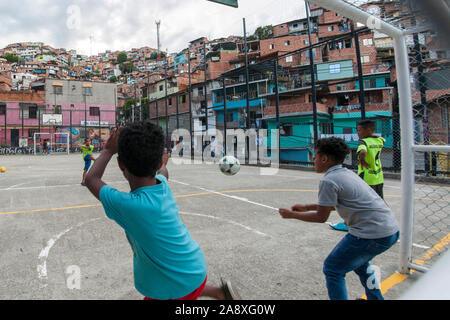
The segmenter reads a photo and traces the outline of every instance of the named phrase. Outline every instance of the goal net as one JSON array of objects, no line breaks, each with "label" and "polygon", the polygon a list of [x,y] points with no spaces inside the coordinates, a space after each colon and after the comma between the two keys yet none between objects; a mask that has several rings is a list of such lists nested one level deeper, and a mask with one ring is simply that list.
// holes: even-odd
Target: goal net
[{"label": "goal net", "polygon": [[69,133],[63,133],[57,132],[53,133],[43,132],[38,133],[34,133],[34,139],[33,137],[34,147],[34,154],[36,155],[44,153],[44,143],[47,142],[48,150],[49,153],[64,154],[69,154],[70,150],[69,139]]}]

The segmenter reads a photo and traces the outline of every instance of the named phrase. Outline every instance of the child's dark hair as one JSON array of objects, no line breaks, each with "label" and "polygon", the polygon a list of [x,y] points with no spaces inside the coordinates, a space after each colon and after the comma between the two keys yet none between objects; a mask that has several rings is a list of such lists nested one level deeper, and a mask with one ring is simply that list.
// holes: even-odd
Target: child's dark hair
[{"label": "child's dark hair", "polygon": [[374,121],[370,120],[363,120],[359,122],[358,121],[357,126],[360,126],[364,128],[369,129],[375,130],[376,128],[376,123]]},{"label": "child's dark hair", "polygon": [[153,124],[148,121],[133,123],[127,125],[121,129],[118,142],[118,157],[122,163],[130,173],[138,177],[153,177],[155,176],[161,162],[164,150],[164,135],[160,126]]},{"label": "child's dark hair", "polygon": [[317,141],[315,148],[317,153],[324,155],[330,156],[337,164],[342,164],[346,157],[350,153],[350,149],[343,139],[338,138],[334,137],[324,138]]}]

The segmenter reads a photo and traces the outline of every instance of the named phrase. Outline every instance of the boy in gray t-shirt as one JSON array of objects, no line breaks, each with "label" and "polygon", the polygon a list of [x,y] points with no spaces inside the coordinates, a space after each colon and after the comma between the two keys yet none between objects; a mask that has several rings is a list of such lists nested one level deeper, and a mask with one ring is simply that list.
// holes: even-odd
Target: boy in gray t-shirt
[{"label": "boy in gray t-shirt", "polygon": [[383,299],[378,282],[369,263],[374,257],[389,249],[399,238],[399,229],[398,224],[391,210],[372,188],[353,172],[341,166],[350,149],[342,139],[331,137],[333,138],[321,139],[316,144],[314,161],[316,172],[325,174],[320,183],[319,189],[318,204],[296,204],[290,209],[279,208],[280,215],[286,219],[296,219],[309,222],[323,223],[327,221],[331,211],[336,209],[349,228],[349,232],[336,246],[325,260],[323,270],[330,299],[335,300],[344,300],[348,299],[345,281],[345,277],[348,272],[353,271],[358,274],[363,285],[368,299],[379,300]]}]

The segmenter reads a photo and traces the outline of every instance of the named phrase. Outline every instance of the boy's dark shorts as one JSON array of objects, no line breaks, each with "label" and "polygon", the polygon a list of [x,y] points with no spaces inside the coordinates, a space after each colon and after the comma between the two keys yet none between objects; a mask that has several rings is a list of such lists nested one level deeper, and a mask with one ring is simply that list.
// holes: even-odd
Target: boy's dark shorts
[{"label": "boy's dark shorts", "polygon": [[382,184],[374,185],[370,185],[371,188],[376,191],[377,194],[383,199],[384,199],[383,188],[383,182]]}]

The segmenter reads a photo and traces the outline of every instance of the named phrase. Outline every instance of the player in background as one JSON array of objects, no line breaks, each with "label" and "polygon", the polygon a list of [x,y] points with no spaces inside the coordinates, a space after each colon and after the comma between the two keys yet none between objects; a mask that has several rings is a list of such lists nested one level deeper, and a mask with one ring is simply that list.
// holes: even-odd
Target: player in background
[{"label": "player in background", "polygon": [[[383,200],[384,196],[383,192],[384,178],[381,161],[381,152],[385,142],[385,138],[379,136],[375,136],[374,133],[376,129],[376,122],[369,120],[363,120],[357,123],[357,133],[360,140],[359,141],[357,150],[358,160],[358,174]],[[348,227],[342,222],[330,226],[337,230],[344,231],[348,231]]]},{"label": "player in background", "polygon": [[80,149],[81,147],[82,152],[82,156],[85,163],[85,165],[83,171],[82,180],[81,185],[83,186],[87,185],[85,183],[86,176],[92,161],[96,160],[92,155],[94,147],[94,146],[90,144],[90,139],[86,138],[84,141],[84,144],[79,144]]},{"label": "player in background", "polygon": [[368,120],[363,120],[357,124],[357,132],[360,139],[357,151],[358,157],[358,175],[370,186],[374,189],[381,198],[384,198],[383,190],[384,178],[381,161],[381,152],[386,140],[382,137],[373,135],[376,128],[376,122]]}]

